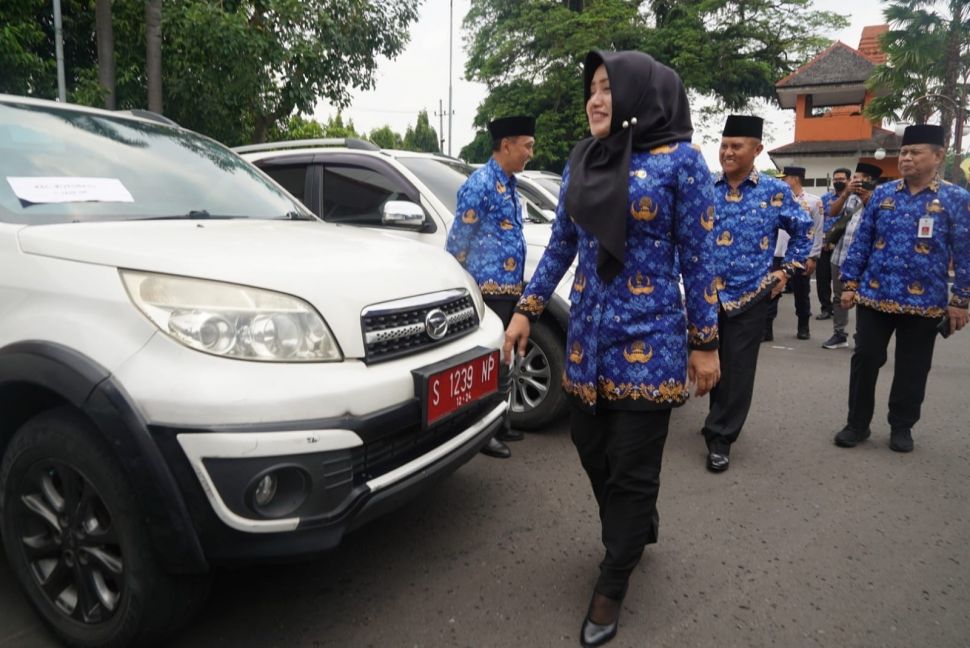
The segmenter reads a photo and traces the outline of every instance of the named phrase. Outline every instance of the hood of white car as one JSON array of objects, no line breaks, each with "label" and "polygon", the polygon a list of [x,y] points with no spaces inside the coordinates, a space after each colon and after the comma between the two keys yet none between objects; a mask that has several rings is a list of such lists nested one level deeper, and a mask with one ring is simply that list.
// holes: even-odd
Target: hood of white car
[{"label": "hood of white car", "polygon": [[360,310],[369,305],[453,288],[470,288],[470,278],[448,253],[386,232],[315,222],[248,220],[239,219],[220,221],[137,221],[31,226],[19,231],[20,248],[26,253],[106,266],[208,279],[262,288],[296,296],[312,304],[326,320],[348,355],[351,348],[361,347]]}]

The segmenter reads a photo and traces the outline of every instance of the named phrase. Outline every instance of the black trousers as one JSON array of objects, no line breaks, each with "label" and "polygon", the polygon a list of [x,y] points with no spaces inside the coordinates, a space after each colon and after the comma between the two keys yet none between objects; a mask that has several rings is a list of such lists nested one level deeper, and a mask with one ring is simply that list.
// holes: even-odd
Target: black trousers
[{"label": "black trousers", "polygon": [[822,250],[816,268],[816,289],[821,311],[831,313],[833,308],[832,297],[833,283],[833,279],[831,263],[832,251],[826,251]]},{"label": "black trousers", "polygon": [[[795,308],[796,316],[800,319],[805,319],[811,317],[810,284],[810,278],[801,270],[797,270],[793,277],[789,280],[789,284],[792,286],[795,303]],[[774,299],[769,299],[767,315],[767,320],[769,323],[776,319],[778,311],[778,304],[781,299],[782,295]],[[784,259],[781,257],[774,257],[772,270],[779,270]]]},{"label": "black trousers", "polygon": [[733,317],[727,317],[722,309],[719,315],[719,332],[720,338],[719,355],[722,378],[710,393],[710,409],[702,432],[707,440],[730,444],[737,440],[749,412],[752,399],[758,355],[763,337],[769,298],[764,298],[742,313]]},{"label": "black trousers", "polygon": [[[495,312],[499,317],[504,327],[507,328],[513,315],[517,300],[510,298],[486,298],[485,301],[486,306]],[[499,392],[503,395],[503,399],[508,399],[511,392],[512,384],[512,377],[508,365],[503,362],[499,366],[498,388]],[[509,408],[503,420],[503,426],[506,431],[511,430],[511,401],[509,401]]]},{"label": "black trousers", "polygon": [[605,555],[600,565],[600,575],[595,588],[596,592],[616,600],[624,598],[630,575],[642,556],[645,545],[657,542],[659,518],[656,506],[663,451],[668,431],[670,410],[632,411],[602,409],[593,415],[574,407],[571,416],[571,437],[590,481],[598,505]]},{"label": "black trousers", "polygon": [[895,366],[889,401],[888,422],[892,428],[911,428],[919,419],[937,333],[935,319],[914,315],[890,314],[857,305],[856,326],[856,345],[851,361],[847,423],[859,431],[868,428],[874,413],[875,390],[879,371],[887,359],[887,348],[892,334],[896,334]]}]

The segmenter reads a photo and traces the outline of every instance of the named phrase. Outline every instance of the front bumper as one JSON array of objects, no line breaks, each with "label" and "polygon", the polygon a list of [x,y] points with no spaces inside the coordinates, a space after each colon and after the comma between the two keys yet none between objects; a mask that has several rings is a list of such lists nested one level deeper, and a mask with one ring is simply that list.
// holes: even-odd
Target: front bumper
[{"label": "front bumper", "polygon": [[[419,425],[420,409],[416,399],[368,416],[258,426],[254,428],[225,428],[151,427],[151,431],[171,467],[188,506],[208,561],[218,564],[297,557],[317,553],[338,546],[345,533],[397,507],[471,459],[499,429],[507,404],[494,394],[439,425],[423,431]],[[281,517],[262,516],[252,503],[254,489],[261,476],[280,468],[309,475],[310,486],[304,501],[289,514]]]}]

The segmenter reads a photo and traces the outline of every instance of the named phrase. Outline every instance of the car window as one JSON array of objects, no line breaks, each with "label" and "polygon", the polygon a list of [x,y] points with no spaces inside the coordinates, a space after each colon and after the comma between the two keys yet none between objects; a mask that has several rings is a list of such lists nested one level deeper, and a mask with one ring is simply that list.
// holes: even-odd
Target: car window
[{"label": "car window", "polygon": [[561,178],[543,177],[533,178],[533,180],[548,191],[552,193],[552,195],[558,196],[561,188]]},{"label": "car window", "polygon": [[0,102],[0,220],[13,223],[33,224],[162,218],[313,218],[312,214],[234,153],[210,139],[185,130],[162,124],[72,108],[7,101]]},{"label": "car window", "polygon": [[291,194],[305,204],[306,198],[305,190],[306,186],[306,177],[307,165],[287,166],[275,166],[265,167],[262,170]]},{"label": "car window", "polygon": [[373,226],[382,225],[382,208],[386,202],[394,200],[410,200],[405,191],[394,179],[367,168],[348,166],[329,165],[324,168],[322,193],[323,197],[322,218],[328,222]]},{"label": "car window", "polygon": [[554,203],[538,190],[528,184],[528,181],[523,181],[523,179],[519,179],[518,186],[519,191],[530,201],[539,207],[549,209],[555,210],[556,206]]},{"label": "car window", "polygon": [[415,174],[442,203],[454,214],[457,206],[457,192],[473,170],[470,166],[462,162],[429,157],[413,157],[403,156],[398,158],[399,162]]}]

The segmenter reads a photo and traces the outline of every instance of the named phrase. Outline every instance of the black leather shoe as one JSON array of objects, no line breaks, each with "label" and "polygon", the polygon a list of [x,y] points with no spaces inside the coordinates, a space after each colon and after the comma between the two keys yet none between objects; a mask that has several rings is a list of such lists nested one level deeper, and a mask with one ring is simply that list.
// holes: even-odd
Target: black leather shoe
[{"label": "black leather shoe", "polygon": [[717,473],[726,471],[729,467],[729,455],[712,452],[708,454],[707,461],[707,469],[712,472]]},{"label": "black leather shoe", "polygon": [[802,340],[810,339],[809,317],[798,317],[797,334],[797,339]]},{"label": "black leather shoe", "polygon": [[834,440],[836,445],[840,447],[850,448],[854,447],[859,443],[869,438],[871,432],[869,428],[863,431],[858,431],[847,424],[842,430],[837,433]]},{"label": "black leather shoe", "polygon": [[590,620],[589,611],[584,619],[581,629],[581,645],[585,648],[589,648],[604,645],[613,639],[617,633],[620,608],[618,607],[616,616],[611,624],[597,624]]},{"label": "black leather shoe", "polygon": [[766,327],[765,332],[763,337],[763,341],[768,342],[773,341],[773,327],[769,325]]},{"label": "black leather shoe", "polygon": [[524,438],[524,434],[522,431],[509,428],[502,430],[496,434],[496,438],[501,441],[508,442],[513,442],[522,441]]},{"label": "black leather shoe", "polygon": [[717,473],[726,471],[729,467],[729,461],[730,445],[722,441],[714,440],[715,441],[707,440],[708,453],[706,466],[709,471]]},{"label": "black leather shoe", "polygon": [[910,452],[914,449],[914,445],[911,434],[911,430],[906,428],[895,428],[891,430],[890,442],[889,446],[894,451],[904,453]]},{"label": "black leather shoe", "polygon": [[511,454],[510,448],[501,441],[493,437],[489,441],[481,450],[481,453],[494,458],[509,458]]}]

